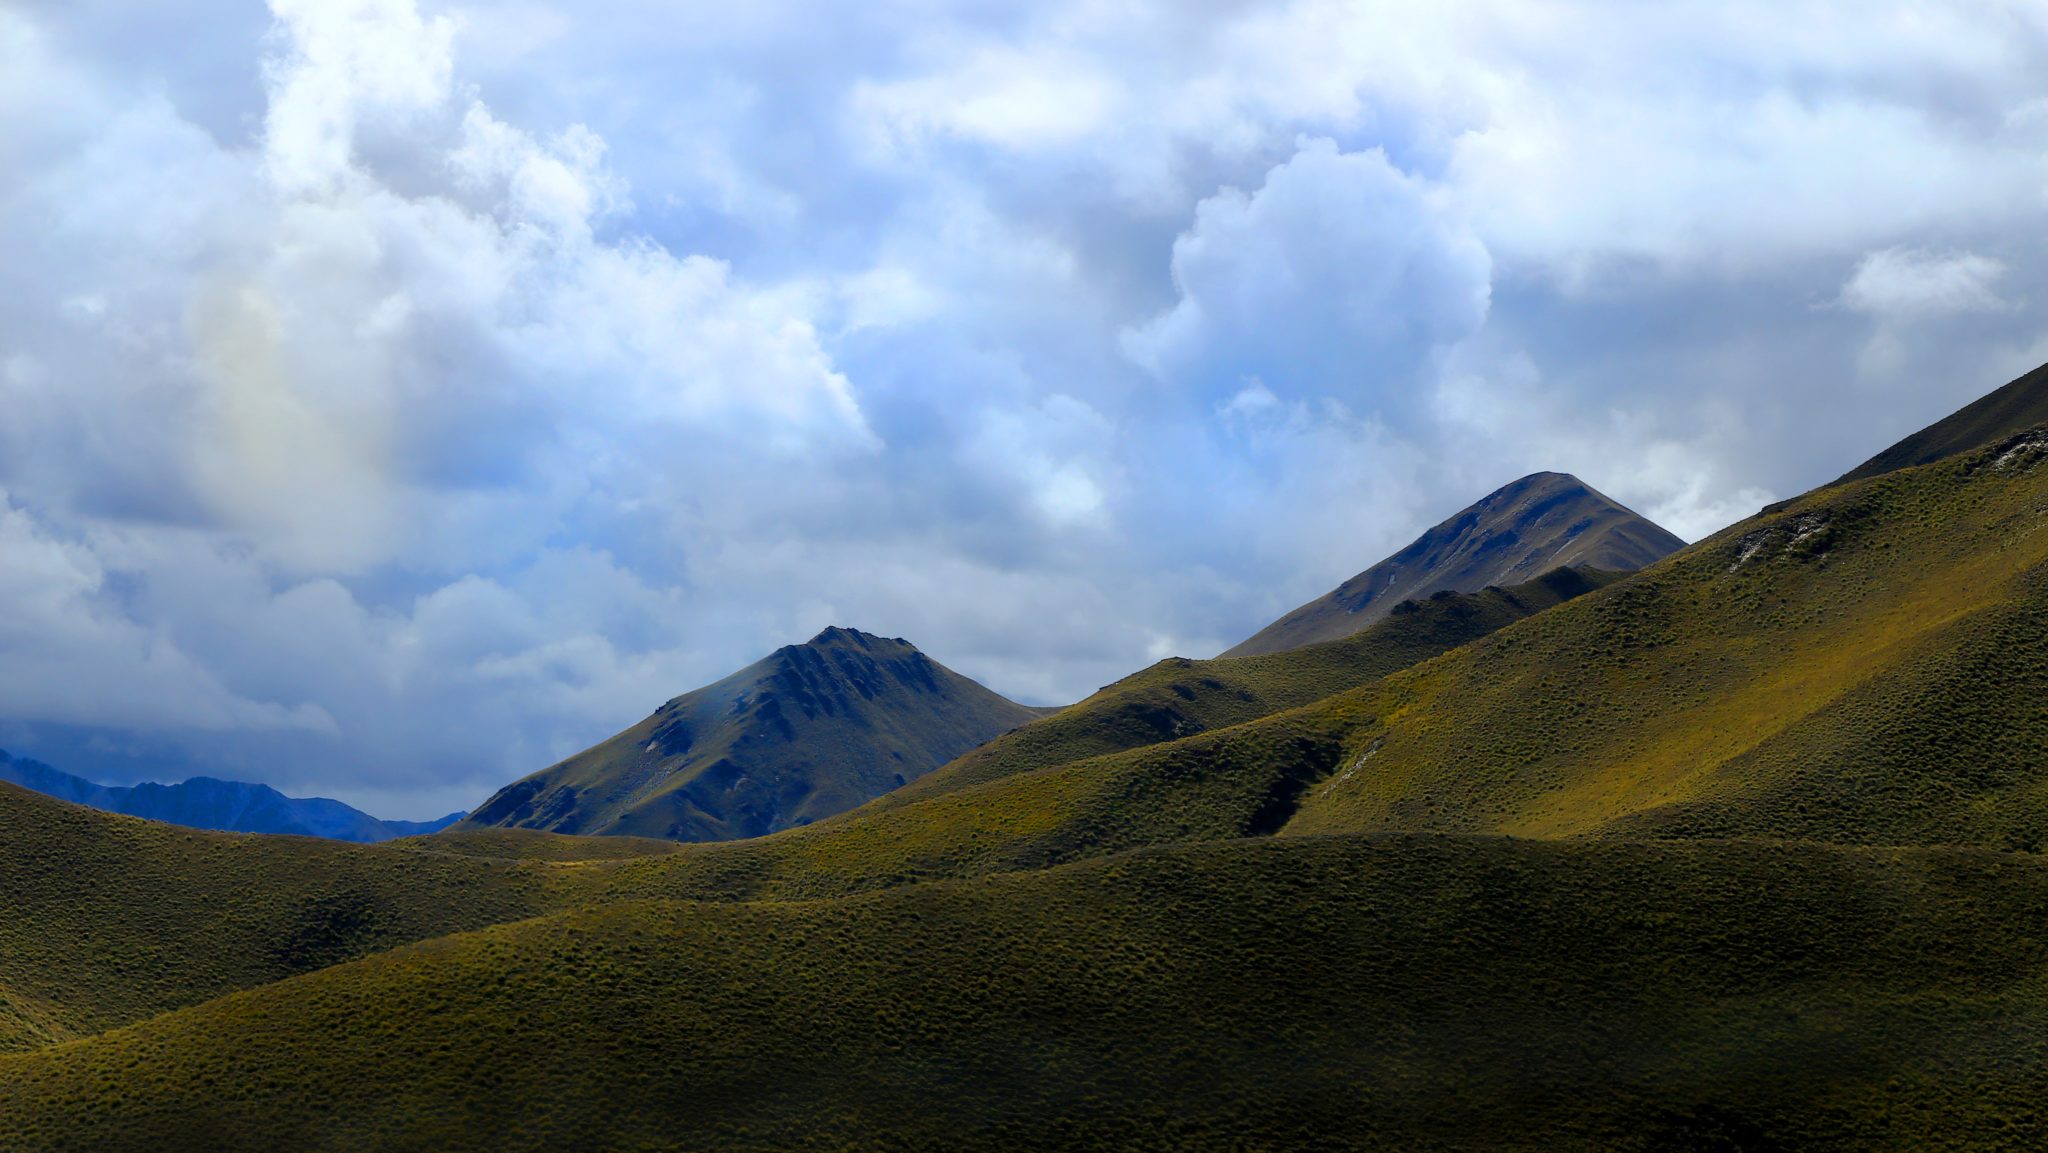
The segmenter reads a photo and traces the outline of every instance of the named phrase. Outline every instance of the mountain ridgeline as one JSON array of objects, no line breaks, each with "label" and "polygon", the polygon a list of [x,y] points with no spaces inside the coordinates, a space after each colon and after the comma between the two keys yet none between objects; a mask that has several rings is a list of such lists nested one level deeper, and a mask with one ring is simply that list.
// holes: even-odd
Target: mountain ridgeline
[{"label": "mountain ridgeline", "polygon": [[291,798],[265,785],[197,777],[173,784],[145,783],[132,786],[104,786],[33,760],[12,757],[0,750],[0,779],[70,802],[117,813],[194,828],[235,832],[303,835],[366,843],[435,832],[463,818],[458,812],[433,821],[380,820],[332,798]]},{"label": "mountain ridgeline", "polygon": [[1330,593],[1299,607],[1221,655],[1238,657],[1269,653],[1348,636],[1372,624],[1402,602],[1442,591],[1475,592],[1485,587],[1520,584],[1558,567],[1577,566],[1613,571],[1637,571],[1683,547],[1684,541],[1569,475],[1543,471],[1511,482],[1431,529],[1405,548],[1347,581]]},{"label": "mountain ridgeline", "polygon": [[720,681],[670,700],[637,725],[574,757],[509,785],[472,813],[462,826],[528,828],[575,834],[629,834],[688,841],[709,841],[761,836],[839,813],[916,779],[975,746],[1048,712],[1008,700],[927,657],[908,642],[834,627],[803,644],[788,646]]},{"label": "mountain ridgeline", "polygon": [[2048,365],[2044,365],[1993,391],[1938,422],[1899,441],[1834,482],[1839,485],[1945,459],[2048,423]]}]

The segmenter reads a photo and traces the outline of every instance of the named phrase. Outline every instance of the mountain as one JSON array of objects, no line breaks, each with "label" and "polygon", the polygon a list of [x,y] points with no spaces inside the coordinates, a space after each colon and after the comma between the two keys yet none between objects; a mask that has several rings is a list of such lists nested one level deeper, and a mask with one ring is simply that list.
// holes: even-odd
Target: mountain
[{"label": "mountain", "polygon": [[591,749],[506,787],[471,814],[463,827],[520,827],[581,834],[633,834],[690,842],[759,836],[831,816],[915,779],[992,737],[1042,716],[1048,711],[1014,703],[933,661],[908,642],[834,627],[799,645],[787,646],[729,677],[671,700],[642,722]]},{"label": "mountain", "polygon": [[1882,845],[1965,844],[2010,850],[2048,846],[2048,551],[2048,426],[2035,426],[1939,461],[1813,492],[1732,527],[1629,579],[1342,698],[1343,777],[1309,790],[1286,832],[1388,829],[1483,832],[1532,837],[1767,837]]},{"label": "mountain", "polygon": [[145,783],[133,786],[105,786],[62,772],[38,761],[14,758],[0,750],[0,779],[61,799],[108,811],[195,828],[239,832],[306,835],[356,842],[373,842],[435,832],[465,817],[458,812],[434,821],[390,821],[374,818],[339,801],[323,798],[290,798],[265,785],[197,777],[175,784]]},{"label": "mountain", "polygon": [[1612,571],[1635,571],[1683,547],[1682,540],[1567,474],[1546,472],[1528,475],[1501,488],[1433,528],[1399,552],[1350,579],[1330,593],[1296,609],[1221,655],[1241,658],[1349,636],[1385,615],[1396,604],[1442,591],[1474,592],[1490,585],[1518,584],[1559,566],[1579,566]]},{"label": "mountain", "polygon": [[2048,365],[2044,365],[1992,392],[1946,418],[1903,439],[1837,480],[1837,485],[1944,459],[2048,422]]}]

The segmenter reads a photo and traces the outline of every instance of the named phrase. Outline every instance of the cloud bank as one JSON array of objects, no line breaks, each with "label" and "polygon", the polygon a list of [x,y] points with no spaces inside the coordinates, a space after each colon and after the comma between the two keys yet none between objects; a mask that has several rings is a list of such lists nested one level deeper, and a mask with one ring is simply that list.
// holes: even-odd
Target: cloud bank
[{"label": "cloud bank", "polygon": [[1888,441],[2048,357],[2040,319],[2048,18],[2007,4],[1416,5],[1315,1],[884,7],[620,3],[598,12],[534,0],[272,0],[268,11],[212,2],[166,17],[131,0],[0,10],[0,745],[116,782],[205,771],[342,797],[386,816],[434,816],[606,735],[667,698],[833,622],[910,638],[950,665],[1030,702],[1067,701],[1159,655],[1214,653],[1523,471],[1566,469],[1690,537],[1841,472]]}]

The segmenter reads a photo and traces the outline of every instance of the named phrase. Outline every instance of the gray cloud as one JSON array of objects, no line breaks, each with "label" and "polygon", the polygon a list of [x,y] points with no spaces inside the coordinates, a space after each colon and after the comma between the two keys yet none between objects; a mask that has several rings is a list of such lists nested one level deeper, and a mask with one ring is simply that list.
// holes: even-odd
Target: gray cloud
[{"label": "gray cloud", "polygon": [[588,11],[535,0],[354,0],[181,7],[176,38],[146,4],[30,2],[0,13],[0,744],[112,779],[209,771],[344,797],[394,817],[439,813],[627,724],[659,701],[833,622],[909,637],[949,664],[1031,701],[1067,700],[1163,654],[1215,652],[1519,472],[1560,467],[1694,536],[1828,476],[2048,353],[2037,317],[2048,106],[2037,93],[2048,29],[2031,8],[1841,4],[1435,6],[1303,0],[1117,5],[640,4]]}]

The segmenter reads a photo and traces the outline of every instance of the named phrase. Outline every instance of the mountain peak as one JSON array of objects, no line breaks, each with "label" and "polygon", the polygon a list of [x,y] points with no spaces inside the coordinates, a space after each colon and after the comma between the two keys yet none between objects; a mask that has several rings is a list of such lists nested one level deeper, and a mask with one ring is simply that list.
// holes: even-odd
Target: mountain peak
[{"label": "mountain peak", "polygon": [[871,650],[879,645],[916,651],[916,646],[903,638],[886,638],[856,629],[833,625],[825,628],[801,646],[790,646],[809,648],[842,647],[848,646]]},{"label": "mountain peak", "polygon": [[1371,625],[1404,601],[1446,591],[1465,592],[1523,583],[1557,567],[1575,566],[1624,571],[1641,568],[1683,547],[1684,542],[1568,473],[1543,471],[1512,480],[1428,531],[1400,552],[1342,583],[1336,590],[1291,612],[1222,655],[1232,657],[1278,651],[1349,636]]},{"label": "mountain peak", "polygon": [[468,825],[535,828],[568,833],[636,834],[682,840],[715,840],[762,835],[854,808],[1039,715],[944,667],[906,641],[831,625],[801,645],[789,645],[723,679],[672,699],[639,724],[580,754],[504,788],[469,817]]}]

